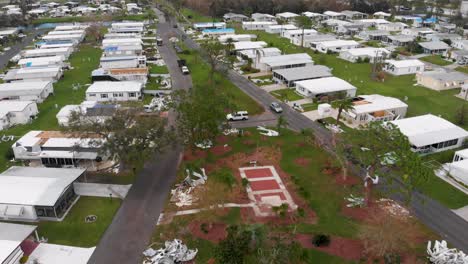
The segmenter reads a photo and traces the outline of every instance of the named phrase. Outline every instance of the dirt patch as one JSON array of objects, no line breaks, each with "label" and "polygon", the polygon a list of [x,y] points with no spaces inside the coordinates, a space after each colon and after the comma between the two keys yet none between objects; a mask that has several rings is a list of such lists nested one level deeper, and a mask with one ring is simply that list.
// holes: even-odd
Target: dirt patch
[{"label": "dirt patch", "polygon": [[245,145],[250,146],[254,145],[255,143],[255,141],[253,140],[244,140],[242,143]]},{"label": "dirt patch", "polygon": [[341,213],[346,216],[358,221],[365,222],[369,220],[370,216],[378,210],[373,204],[367,207],[348,207],[344,204],[342,207]]},{"label": "dirt patch", "polygon": [[294,160],[295,164],[296,164],[302,167],[306,167],[310,164],[311,160],[310,159],[301,157],[302,158],[298,158]]},{"label": "dirt patch", "polygon": [[219,144],[226,144],[226,143],[231,141],[231,138],[228,136],[220,135],[222,136],[218,136],[216,139],[216,142]]},{"label": "dirt patch", "polygon": [[[212,223],[214,224],[203,223],[198,221],[194,221],[189,224],[189,228],[193,236],[216,243],[218,243],[222,240],[226,238],[227,234],[226,229],[227,225],[223,223]],[[203,225],[205,229],[203,232],[202,227]]]},{"label": "dirt patch", "polygon": [[183,159],[185,161],[193,161],[199,159],[205,158],[207,156],[207,152],[203,150],[197,149],[195,150],[191,150],[189,149],[184,152]]},{"label": "dirt patch", "polygon": [[226,153],[227,153],[232,150],[232,147],[228,146],[220,145],[216,146],[214,146],[214,147],[210,149],[210,152],[216,155],[222,155]]},{"label": "dirt patch", "polygon": [[340,237],[335,236],[331,237],[331,240],[329,245],[325,247],[317,247],[312,244],[312,240],[313,236],[308,234],[296,234],[296,240],[305,248],[315,249],[326,253],[331,255],[338,256],[345,259],[350,260],[358,260],[362,257],[362,253],[364,249],[363,244],[358,240],[351,239]]},{"label": "dirt patch", "polygon": [[338,173],[337,173],[333,176],[335,176],[335,180],[336,184],[340,185],[351,186],[357,185],[361,183],[360,179],[354,176],[348,175],[347,176],[345,180],[343,177],[343,176],[342,172]]}]

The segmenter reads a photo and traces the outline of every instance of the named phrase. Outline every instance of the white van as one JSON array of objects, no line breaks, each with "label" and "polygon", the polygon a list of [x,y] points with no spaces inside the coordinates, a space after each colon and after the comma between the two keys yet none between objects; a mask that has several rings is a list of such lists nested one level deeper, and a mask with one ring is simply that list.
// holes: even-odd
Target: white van
[{"label": "white van", "polygon": [[247,120],[249,119],[247,111],[238,111],[231,114],[229,114],[225,117],[230,121],[236,121],[243,120]]}]

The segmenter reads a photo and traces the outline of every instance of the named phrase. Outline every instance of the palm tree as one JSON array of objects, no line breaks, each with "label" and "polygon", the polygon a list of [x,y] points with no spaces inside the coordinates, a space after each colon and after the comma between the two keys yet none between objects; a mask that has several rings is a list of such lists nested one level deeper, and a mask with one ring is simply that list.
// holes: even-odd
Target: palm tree
[{"label": "palm tree", "polygon": [[301,46],[302,47],[304,47],[304,33],[306,28],[310,28],[312,26],[312,22],[311,19],[304,15],[302,15],[295,18],[296,20],[296,24],[302,29]]},{"label": "palm tree", "polygon": [[338,108],[338,114],[336,120],[336,124],[338,124],[342,113],[344,111],[348,111],[354,109],[354,105],[352,100],[348,98],[346,98],[344,99],[336,100],[332,102],[333,109],[334,108]]}]

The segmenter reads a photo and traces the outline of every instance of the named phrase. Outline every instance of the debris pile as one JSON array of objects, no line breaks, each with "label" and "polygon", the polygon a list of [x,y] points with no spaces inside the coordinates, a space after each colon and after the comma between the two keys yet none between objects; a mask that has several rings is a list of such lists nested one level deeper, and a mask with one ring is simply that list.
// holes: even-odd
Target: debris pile
[{"label": "debris pile", "polygon": [[344,131],[345,130],[341,129],[339,125],[333,124],[326,124],[325,127],[334,133],[343,133]]},{"label": "debris pile", "polygon": [[170,100],[164,97],[154,97],[148,105],[144,105],[145,111],[146,112],[151,112],[155,111],[159,112],[161,111],[165,111],[169,108],[168,106],[170,102]]},{"label": "debris pile", "polygon": [[406,218],[410,216],[410,214],[409,210],[405,208],[396,202],[390,199],[387,199],[383,198],[378,200],[379,207],[393,216],[400,218]]},{"label": "debris pile", "polygon": [[203,140],[202,142],[196,143],[195,142],[195,146],[201,149],[208,149],[213,147],[213,144],[211,140]]},{"label": "debris pile", "polygon": [[440,242],[436,240],[433,248],[431,241],[428,241],[427,252],[429,256],[428,258],[431,263],[438,264],[464,264],[468,263],[468,256],[463,252],[455,248],[448,248],[446,240]]},{"label": "debris pile", "polygon": [[349,203],[346,205],[348,208],[355,207],[363,207],[365,203],[365,199],[362,197],[358,197],[351,194],[350,196],[345,198]]},{"label": "debris pile", "polygon": [[193,250],[188,248],[185,244],[183,244],[181,240],[175,239],[172,241],[165,241],[165,247],[155,250],[151,247],[145,250],[143,254],[145,257],[143,264],[163,264],[182,263],[190,261],[194,259],[198,253],[198,249]]},{"label": "debris pile", "polygon": [[274,130],[268,129],[262,126],[257,126],[257,129],[261,135],[268,136],[272,137],[279,136],[279,132],[278,132]]},{"label": "debris pile", "polygon": [[223,132],[224,135],[226,136],[231,135],[235,135],[239,134],[239,130],[236,128],[232,128],[228,129],[225,129]]},{"label": "debris pile", "polygon": [[195,187],[205,184],[208,178],[205,172],[205,168],[201,168],[201,173],[199,173],[194,171],[186,170],[187,177],[183,181],[182,183],[176,185],[175,189],[171,190],[171,197],[170,201],[174,203],[179,207],[188,206],[192,205],[194,201],[194,198],[191,193]]}]

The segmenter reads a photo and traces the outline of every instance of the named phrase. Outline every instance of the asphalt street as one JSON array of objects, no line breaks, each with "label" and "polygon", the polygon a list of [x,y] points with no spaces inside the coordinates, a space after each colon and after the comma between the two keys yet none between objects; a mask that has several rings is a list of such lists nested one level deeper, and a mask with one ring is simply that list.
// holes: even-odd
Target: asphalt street
[{"label": "asphalt street", "polygon": [[[463,219],[448,208],[419,192],[415,191],[409,204],[410,209],[418,219],[454,246],[463,251],[468,253],[468,222]],[[281,103],[284,110],[283,116],[287,119],[288,124],[291,129],[298,131],[305,129],[309,129],[313,130],[316,136],[324,143],[323,147],[329,152],[333,152],[332,140],[332,136],[331,132],[319,124],[307,118],[300,113],[292,109],[283,103]],[[277,101],[274,97],[251,82],[233,70],[228,70],[228,78],[240,89],[265,107],[268,107],[272,101]],[[392,198],[405,204],[408,200],[396,191],[401,184],[397,181],[394,181],[390,184],[381,184],[377,187],[386,190],[393,190],[387,194]],[[185,42],[187,46],[193,49],[200,49],[197,43],[186,37]],[[360,170],[357,175],[364,176],[365,174]],[[355,167],[355,171],[359,170]]]},{"label": "asphalt street", "polygon": [[24,33],[28,35],[27,36],[13,46],[12,46],[10,50],[6,51],[1,55],[0,56],[0,69],[2,69],[8,64],[9,60],[17,54],[27,46],[31,45],[33,42],[35,37],[46,32],[47,30],[29,30]]},{"label": "asphalt street", "polygon": [[[141,263],[142,257],[142,253],[147,247],[154,232],[155,226],[176,177],[177,168],[181,159],[182,147],[177,146],[157,155],[147,162],[143,170],[137,175],[136,179],[122,205],[116,214],[111,224],[106,231],[88,263],[97,264],[117,264],[115,263],[130,264]],[[168,44],[158,48],[169,69],[171,75],[174,89],[188,89],[192,86],[190,76],[183,75],[177,65],[177,56],[172,48]],[[164,43],[169,43],[168,39],[171,36],[172,26],[166,24],[164,19],[160,19],[158,27],[158,34],[163,37]],[[169,115],[169,123],[173,125],[176,118],[175,113],[171,112]]]}]

